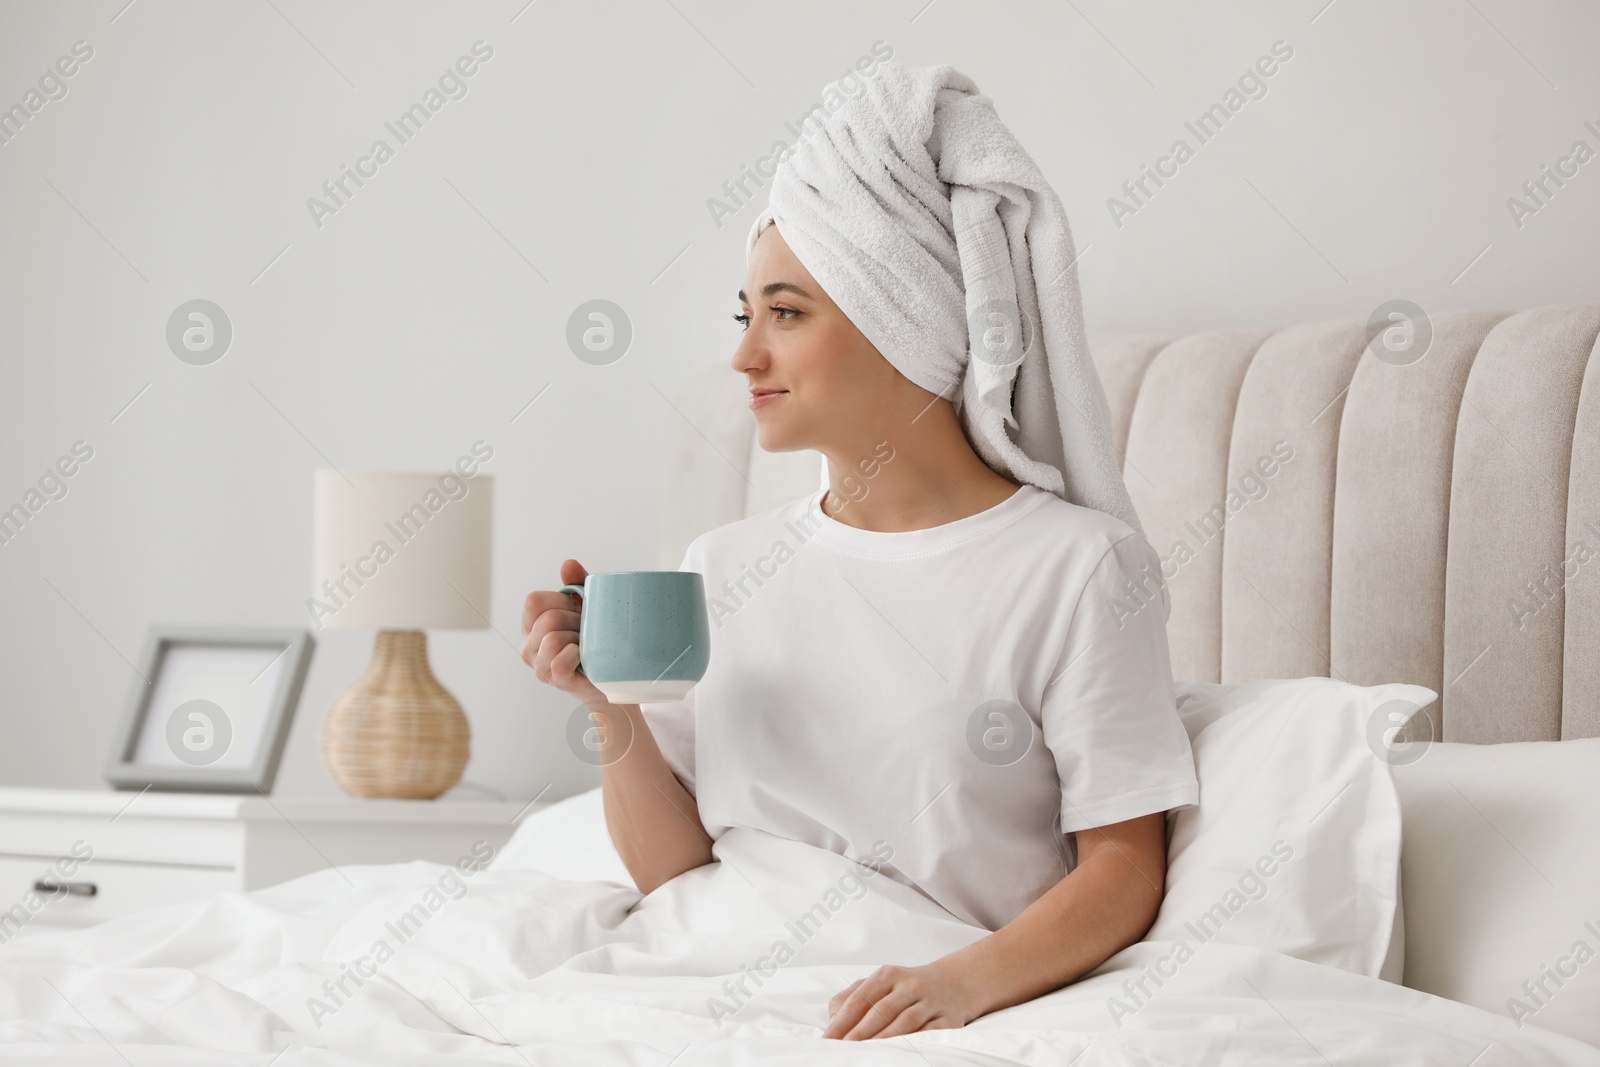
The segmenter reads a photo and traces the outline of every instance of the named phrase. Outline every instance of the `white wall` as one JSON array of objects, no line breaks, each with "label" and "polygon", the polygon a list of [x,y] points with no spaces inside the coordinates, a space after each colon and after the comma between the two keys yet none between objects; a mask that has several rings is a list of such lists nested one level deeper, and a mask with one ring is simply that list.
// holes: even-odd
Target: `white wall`
[{"label": "white wall", "polygon": [[[80,438],[95,455],[0,554],[0,783],[95,788],[145,629],[153,621],[304,626],[310,558],[311,471],[320,467],[440,470],[481,438],[495,448],[494,622],[498,630],[434,633],[434,669],[467,706],[477,738],[467,779],[516,798],[565,795],[594,780],[563,741],[569,701],[539,685],[513,653],[523,592],[552,585],[565,556],[603,571],[654,566],[664,439],[678,416],[663,396],[729,355],[751,205],[717,228],[706,203],[878,39],[909,63],[949,62],[975,78],[1051,176],[1075,223],[1091,333],[1270,327],[1318,317],[1359,318],[1397,296],[1433,309],[1577,303],[1600,294],[1600,161],[1588,163],[1535,215],[1514,224],[1506,200],[1581,139],[1600,150],[1600,9],[1585,3],[1441,0],[1136,5],[955,0],[757,5],[711,0],[327,3],[316,0],[6,2],[0,9],[0,107],[10,107],[80,39],[94,54],[0,153],[0,506],[10,506]],[[324,630],[278,784],[280,794],[333,795],[317,751],[321,712],[367,661],[370,632]],[[494,57],[319,230],[305,205],[414,101],[481,38]],[[1116,226],[1106,201],[1157,157],[1279,39],[1294,56],[1145,206]],[[624,360],[602,368],[579,362],[563,341],[570,311],[597,296],[624,306],[637,334]],[[168,315],[194,297],[219,303],[236,330],[230,351],[209,367],[180,363],[163,340]]]}]

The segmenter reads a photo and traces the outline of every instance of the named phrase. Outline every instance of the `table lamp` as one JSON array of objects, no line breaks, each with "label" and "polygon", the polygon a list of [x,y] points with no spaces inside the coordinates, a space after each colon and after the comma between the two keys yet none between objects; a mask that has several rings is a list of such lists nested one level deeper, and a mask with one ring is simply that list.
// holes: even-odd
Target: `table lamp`
[{"label": "table lamp", "polygon": [[360,678],[336,698],[325,715],[321,750],[328,774],[347,793],[357,797],[436,798],[458,782],[470,755],[470,726],[460,704],[435,678],[427,659],[426,628],[488,628],[489,622],[492,480],[489,476],[442,473],[343,472],[321,469],[314,474],[314,532],[311,612],[315,628],[376,628],[373,658]]}]

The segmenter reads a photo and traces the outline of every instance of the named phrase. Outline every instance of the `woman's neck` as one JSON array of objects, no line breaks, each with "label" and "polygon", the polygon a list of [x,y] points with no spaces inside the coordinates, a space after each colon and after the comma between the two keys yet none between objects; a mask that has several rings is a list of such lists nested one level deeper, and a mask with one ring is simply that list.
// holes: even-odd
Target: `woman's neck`
[{"label": "woman's neck", "polygon": [[882,532],[900,532],[935,527],[985,511],[1011,497],[1019,485],[994,471],[973,451],[948,403],[928,412],[929,425],[903,434],[898,442],[888,434],[870,448],[828,450],[829,488],[822,501],[823,512],[842,524]]}]

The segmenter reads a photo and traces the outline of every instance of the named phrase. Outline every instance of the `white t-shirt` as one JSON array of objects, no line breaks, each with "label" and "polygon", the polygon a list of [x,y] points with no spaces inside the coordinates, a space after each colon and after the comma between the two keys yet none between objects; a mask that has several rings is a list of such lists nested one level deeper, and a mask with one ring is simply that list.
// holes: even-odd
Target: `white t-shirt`
[{"label": "white t-shirt", "polygon": [[997,930],[1054,885],[1077,863],[1074,831],[1197,804],[1198,785],[1188,736],[1177,713],[1165,627],[1170,601],[1149,541],[1120,520],[1026,484],[994,508],[934,528],[883,533],[845,525],[821,511],[822,488],[792,503],[706,532],[691,543],[680,568],[704,574],[713,636],[708,673],[682,701],[645,703],[643,712],[671,768],[697,798],[701,820],[714,838],[733,826],[752,827],[869,862],[969,923]]}]

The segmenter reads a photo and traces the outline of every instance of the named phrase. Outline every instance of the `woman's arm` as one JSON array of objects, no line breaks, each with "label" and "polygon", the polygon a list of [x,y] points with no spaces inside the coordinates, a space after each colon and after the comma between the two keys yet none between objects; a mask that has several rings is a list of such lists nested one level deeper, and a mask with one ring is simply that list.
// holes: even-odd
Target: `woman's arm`
[{"label": "woman's arm", "polygon": [[1079,977],[1142,937],[1154,922],[1163,896],[1166,864],[1165,812],[1077,832],[1078,862],[1072,871],[1007,925],[970,945],[921,967],[882,967],[834,997],[824,1038],[858,1039],[891,1036],[925,1029],[959,1027],[984,1014],[1036,998]]},{"label": "woman's arm", "polygon": [[603,806],[609,835],[640,892],[646,894],[685,871],[712,862],[711,840],[699,817],[696,798],[685,789],[670,768],[637,704],[617,705],[602,703],[589,705],[601,741]]},{"label": "woman's arm", "polygon": [[[602,800],[608,831],[617,850],[640,892],[646,894],[687,870],[712,862],[711,842],[701,823],[695,798],[681,784],[666,761],[638,705],[612,705],[585,675],[578,671],[580,614],[577,603],[566,593],[545,590],[529,593],[525,600],[521,627],[524,640],[521,655],[542,681],[581,700],[589,709],[594,739],[602,764]],[[560,571],[563,583],[582,584],[587,572],[576,560],[564,560]]]}]

